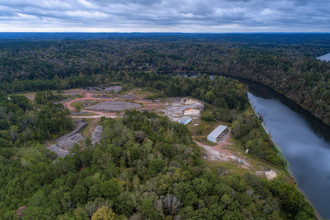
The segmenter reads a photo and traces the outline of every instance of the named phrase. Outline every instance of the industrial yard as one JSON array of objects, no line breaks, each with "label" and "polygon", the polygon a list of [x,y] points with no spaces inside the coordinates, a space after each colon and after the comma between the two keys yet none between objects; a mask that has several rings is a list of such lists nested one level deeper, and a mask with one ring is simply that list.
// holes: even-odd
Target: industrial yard
[{"label": "industrial yard", "polygon": [[[81,89],[66,90],[62,93],[66,98],[61,102],[65,107],[71,111],[71,116],[75,123],[75,128],[72,132],[57,139],[53,144],[49,144],[47,148],[55,153],[60,157],[64,157],[69,154],[69,150],[76,144],[84,145],[86,138],[90,138],[93,146],[100,143],[103,127],[98,124],[99,118],[104,117],[116,118],[122,116],[126,110],[148,111],[163,116],[167,116],[170,120],[175,121],[188,126],[188,128],[193,130],[205,125],[200,125],[201,121],[201,114],[204,109],[204,104],[202,101],[188,97],[176,97],[152,100],[148,98],[152,92],[136,88],[128,91],[123,92],[120,85],[105,87],[88,87]],[[203,159],[209,161],[234,164],[236,167],[255,171],[256,175],[263,176],[269,179],[273,179],[277,176],[276,171],[272,170],[258,163],[252,165],[250,159],[244,153],[233,150],[233,142],[230,135],[231,131],[227,126],[217,124],[207,123],[210,127],[201,134],[193,136],[194,142],[203,149],[202,154]],[[34,99],[33,94],[28,94],[29,99]]]}]

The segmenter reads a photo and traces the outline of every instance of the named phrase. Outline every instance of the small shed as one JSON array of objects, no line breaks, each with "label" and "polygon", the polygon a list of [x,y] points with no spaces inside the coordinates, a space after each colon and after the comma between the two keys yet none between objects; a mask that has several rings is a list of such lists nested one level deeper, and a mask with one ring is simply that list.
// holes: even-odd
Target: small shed
[{"label": "small shed", "polygon": [[212,131],[207,137],[207,141],[208,140],[214,143],[218,143],[216,142],[221,139],[226,133],[228,130],[227,126],[221,125],[220,125]]},{"label": "small shed", "polygon": [[192,120],[192,118],[188,116],[183,116],[182,118],[178,119],[178,122],[185,125],[189,124]]}]

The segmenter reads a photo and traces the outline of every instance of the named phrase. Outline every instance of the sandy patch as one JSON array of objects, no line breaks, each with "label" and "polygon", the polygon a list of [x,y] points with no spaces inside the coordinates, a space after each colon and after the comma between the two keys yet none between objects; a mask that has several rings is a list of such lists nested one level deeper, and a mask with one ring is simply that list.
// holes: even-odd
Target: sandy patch
[{"label": "sandy patch", "polygon": [[191,116],[195,116],[196,117],[200,116],[200,110],[196,109],[187,109],[184,111],[184,115]]},{"label": "sandy patch", "polygon": [[267,179],[270,180],[274,179],[277,175],[277,172],[276,171],[271,169],[272,170],[266,171],[265,170],[265,174]]},{"label": "sandy patch", "polygon": [[192,99],[187,99],[185,102],[186,105],[195,104],[200,104],[200,102]]}]

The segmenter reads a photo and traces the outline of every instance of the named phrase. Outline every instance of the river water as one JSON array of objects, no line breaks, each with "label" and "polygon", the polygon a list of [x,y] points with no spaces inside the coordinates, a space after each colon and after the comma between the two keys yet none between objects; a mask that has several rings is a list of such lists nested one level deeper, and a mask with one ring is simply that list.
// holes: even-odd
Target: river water
[{"label": "river water", "polygon": [[289,168],[291,173],[295,179],[299,188],[307,197],[323,218],[330,218],[330,129],[301,108],[284,97],[279,95],[270,89],[260,85],[249,83],[249,91],[248,96],[252,105],[257,113],[261,113],[265,120],[264,125],[268,133],[270,133],[274,142],[281,148],[285,157],[290,164]]},{"label": "river water", "polygon": [[316,58],[323,61],[330,61],[330,53],[323,55],[319,57]]}]

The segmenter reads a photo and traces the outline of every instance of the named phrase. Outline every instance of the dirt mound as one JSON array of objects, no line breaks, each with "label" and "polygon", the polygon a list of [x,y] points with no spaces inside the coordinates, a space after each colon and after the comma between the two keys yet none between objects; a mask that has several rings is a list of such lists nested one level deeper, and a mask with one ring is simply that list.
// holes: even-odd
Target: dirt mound
[{"label": "dirt mound", "polygon": [[141,107],[141,105],[136,103],[127,102],[123,101],[105,101],[92,106],[90,106],[84,109],[90,110],[101,111],[116,111],[122,112],[120,111],[130,110]]},{"label": "dirt mound", "polygon": [[87,126],[87,123],[82,120],[84,119],[77,119],[75,120],[74,121],[75,126],[74,130],[67,134],[59,138],[55,141],[58,147],[63,148],[61,149],[69,150],[74,144],[79,142],[85,139],[79,132],[81,132],[81,130]]},{"label": "dirt mound", "polygon": [[75,143],[80,144],[78,143],[82,141],[86,139],[79,133],[75,133],[77,134],[74,134],[70,136],[63,139],[57,140],[56,141],[57,146],[58,146],[63,149],[68,150],[72,148]]}]

